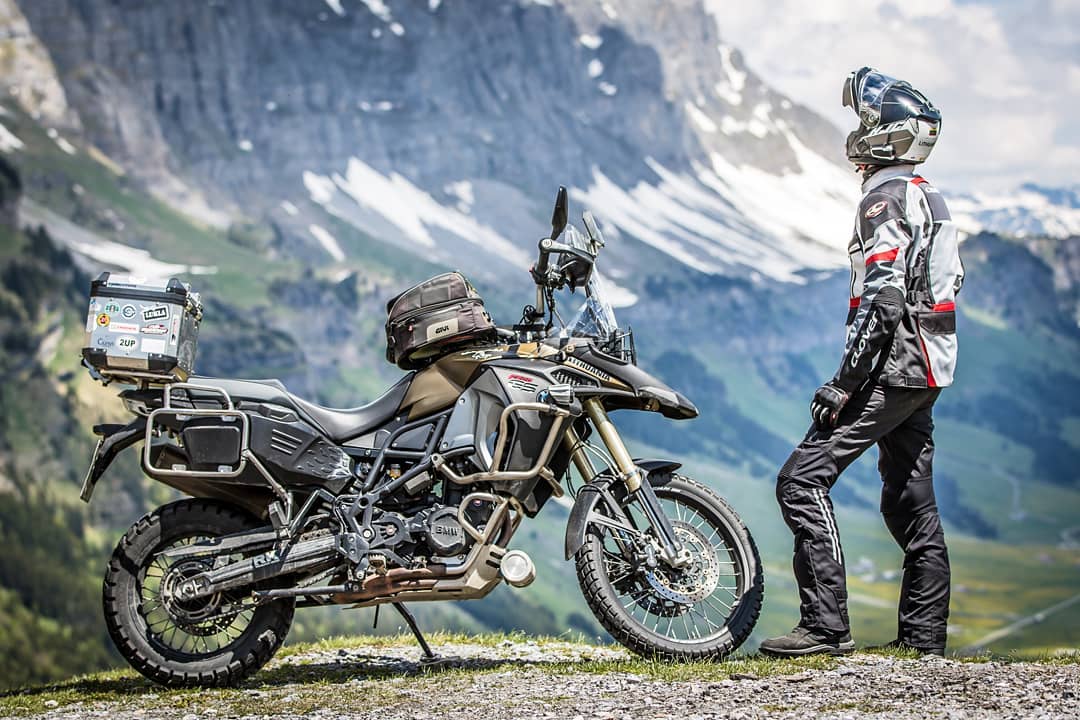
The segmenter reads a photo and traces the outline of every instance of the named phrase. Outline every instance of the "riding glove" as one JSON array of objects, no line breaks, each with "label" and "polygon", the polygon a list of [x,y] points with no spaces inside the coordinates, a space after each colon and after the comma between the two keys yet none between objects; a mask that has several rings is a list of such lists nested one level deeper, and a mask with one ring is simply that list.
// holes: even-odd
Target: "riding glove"
[{"label": "riding glove", "polygon": [[811,415],[817,428],[824,431],[836,425],[840,412],[851,396],[845,391],[830,381],[819,388],[815,394],[811,406]]}]

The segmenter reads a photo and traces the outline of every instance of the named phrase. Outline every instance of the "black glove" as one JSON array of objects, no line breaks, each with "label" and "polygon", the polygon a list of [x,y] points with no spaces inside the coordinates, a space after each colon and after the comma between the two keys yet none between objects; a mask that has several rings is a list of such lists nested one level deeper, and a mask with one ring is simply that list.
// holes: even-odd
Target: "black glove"
[{"label": "black glove", "polygon": [[840,412],[851,396],[831,381],[819,388],[815,393],[811,406],[811,415],[816,426],[820,430],[824,431],[836,425]]}]

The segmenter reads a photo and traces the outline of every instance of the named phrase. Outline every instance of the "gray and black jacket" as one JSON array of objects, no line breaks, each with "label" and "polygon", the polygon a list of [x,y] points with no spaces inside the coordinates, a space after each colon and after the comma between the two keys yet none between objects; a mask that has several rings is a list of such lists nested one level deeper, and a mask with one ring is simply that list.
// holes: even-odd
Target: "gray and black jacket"
[{"label": "gray and black jacket", "polygon": [[851,293],[844,358],[833,383],[852,393],[870,379],[884,386],[925,387],[946,387],[952,383],[957,356],[955,297],[962,284],[964,272],[959,255],[957,232],[940,192],[915,173],[913,164],[882,168],[865,181],[849,253],[852,268]]}]

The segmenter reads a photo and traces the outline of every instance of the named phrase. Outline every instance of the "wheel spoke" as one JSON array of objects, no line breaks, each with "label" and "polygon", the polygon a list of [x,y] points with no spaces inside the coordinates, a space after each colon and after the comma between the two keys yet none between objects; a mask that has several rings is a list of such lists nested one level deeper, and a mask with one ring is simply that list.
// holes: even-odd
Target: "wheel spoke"
[{"label": "wheel spoke", "polygon": [[[205,541],[208,537],[200,535],[181,538],[161,550],[140,574],[137,596],[139,600],[137,608],[145,623],[149,637],[165,649],[188,655],[206,655],[219,652],[243,636],[254,617],[254,610],[239,604],[240,600],[232,596],[215,595],[190,601],[179,601],[169,595],[177,584],[192,573],[205,570],[212,558],[182,558],[176,561],[161,555],[163,551]],[[235,555],[231,560],[242,559],[243,555]]]},{"label": "wheel spoke", "polygon": [[721,604],[729,613],[733,611],[733,606],[728,605],[718,598],[711,596],[704,599],[703,602],[709,605],[718,612],[722,612],[712,604],[712,601],[715,601]]},{"label": "wheel spoke", "polygon": [[[631,526],[644,529],[641,536],[631,537],[616,530],[605,529],[599,545],[601,565],[613,599],[635,625],[678,643],[696,644],[713,639],[726,630],[749,580],[744,577],[741,543],[725,520],[706,500],[675,488],[657,487],[657,494],[661,510],[670,518],[682,545],[690,551],[692,560],[688,566],[674,569],[662,563],[644,576],[641,562],[646,550],[642,543],[657,543],[650,524],[642,514],[642,508],[635,502],[627,504],[625,510]],[[718,595],[730,596],[726,601]]]}]

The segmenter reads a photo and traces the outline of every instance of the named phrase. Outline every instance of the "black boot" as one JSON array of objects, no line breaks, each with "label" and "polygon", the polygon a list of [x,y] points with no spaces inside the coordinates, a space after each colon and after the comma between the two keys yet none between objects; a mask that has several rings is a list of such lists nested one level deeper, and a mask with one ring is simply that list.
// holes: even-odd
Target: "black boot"
[{"label": "black boot", "polygon": [[898,650],[908,652],[913,652],[921,656],[928,655],[944,656],[944,648],[939,647],[934,648],[914,646],[897,639],[883,645],[871,646],[864,648],[868,651],[891,651]]},{"label": "black boot", "polygon": [[797,626],[786,635],[765,640],[760,647],[761,652],[768,655],[780,657],[793,657],[816,654],[826,654],[835,655],[848,653],[854,650],[854,643],[849,632],[834,633]]}]

